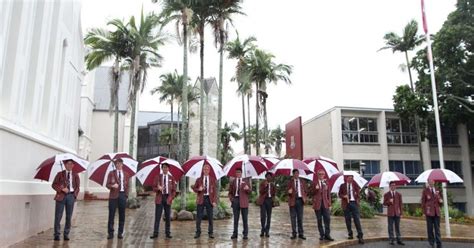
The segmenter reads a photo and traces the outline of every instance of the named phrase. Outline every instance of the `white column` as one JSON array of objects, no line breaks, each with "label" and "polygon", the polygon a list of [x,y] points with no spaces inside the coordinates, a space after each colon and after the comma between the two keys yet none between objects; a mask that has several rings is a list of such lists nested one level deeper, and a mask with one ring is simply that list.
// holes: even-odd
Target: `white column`
[{"label": "white column", "polygon": [[381,111],[378,117],[378,122],[377,126],[379,135],[378,135],[380,147],[381,148],[380,165],[380,172],[388,171],[389,170],[388,149],[387,134],[386,125],[386,116],[385,111]]},{"label": "white column", "polygon": [[459,124],[457,127],[459,139],[459,144],[461,148],[461,159],[462,171],[465,189],[467,202],[466,209],[467,214],[472,216],[474,213],[474,198],[472,180],[472,171],[470,154],[470,150],[468,138],[468,133],[467,128],[465,124]]},{"label": "white column", "polygon": [[331,124],[332,131],[333,155],[334,162],[335,160],[339,166],[340,164],[340,168],[342,171],[344,162],[343,153],[342,131],[341,126],[341,110],[340,108],[335,108],[330,114],[332,126]]}]

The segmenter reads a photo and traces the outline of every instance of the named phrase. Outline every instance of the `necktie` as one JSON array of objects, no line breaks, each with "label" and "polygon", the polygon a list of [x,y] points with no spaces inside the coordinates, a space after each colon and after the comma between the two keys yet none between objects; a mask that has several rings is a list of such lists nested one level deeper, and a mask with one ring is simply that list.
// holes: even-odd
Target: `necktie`
[{"label": "necktie", "polygon": [[271,190],[270,185],[272,184],[268,183],[268,197],[271,197]]},{"label": "necktie", "polygon": [[296,179],[296,189],[298,197],[300,196],[299,193],[299,181],[300,180]]},{"label": "necktie", "polygon": [[205,180],[205,184],[204,187],[205,185],[205,190],[206,194],[210,193],[208,191],[208,180],[206,175]]},{"label": "necktie", "polygon": [[69,191],[70,189],[70,173],[68,170],[67,175],[67,183],[66,184]]},{"label": "necktie", "polygon": [[352,200],[351,197],[352,199],[351,194],[352,196],[351,191],[351,184],[348,184],[348,188],[349,200]]},{"label": "necktie", "polygon": [[167,185],[168,187],[167,181],[168,183],[167,176],[168,175],[165,175],[164,180],[165,194],[168,194],[168,188]]},{"label": "necktie", "polygon": [[122,175],[120,174],[122,174],[120,170],[119,172],[119,178],[120,192],[122,189]]},{"label": "necktie", "polygon": [[322,183],[323,182],[319,181],[320,193],[323,197],[323,190]]},{"label": "necktie", "polygon": [[236,189],[237,187],[237,196],[241,195],[240,194],[240,185],[241,183],[239,178],[237,181]]}]

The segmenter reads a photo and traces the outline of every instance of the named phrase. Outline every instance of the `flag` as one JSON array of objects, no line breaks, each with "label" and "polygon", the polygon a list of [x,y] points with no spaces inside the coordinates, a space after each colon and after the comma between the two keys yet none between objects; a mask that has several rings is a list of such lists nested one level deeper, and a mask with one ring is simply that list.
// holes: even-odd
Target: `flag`
[{"label": "flag", "polygon": [[424,0],[421,0],[421,4],[422,14],[423,27],[425,34],[428,34],[428,29],[426,17],[425,7]]}]

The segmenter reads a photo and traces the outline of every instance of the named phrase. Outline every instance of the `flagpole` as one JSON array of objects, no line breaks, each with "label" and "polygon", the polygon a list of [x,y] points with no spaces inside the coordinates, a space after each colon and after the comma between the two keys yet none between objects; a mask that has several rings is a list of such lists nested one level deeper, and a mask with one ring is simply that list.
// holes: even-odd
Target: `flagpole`
[{"label": "flagpole", "polygon": [[[433,111],[434,109],[437,138],[437,142],[439,158],[440,166],[441,169],[445,169],[443,150],[442,143],[442,138],[440,124],[439,111],[437,95],[434,66],[433,63],[433,58],[429,31],[427,27],[426,15],[426,11],[425,6],[423,0],[421,0],[422,11],[423,17],[423,26],[425,33],[427,45],[428,58],[429,62],[431,80],[432,94],[434,106]],[[446,236],[451,238],[451,232],[449,218],[449,214],[447,196],[446,187],[446,183],[442,183],[443,204],[444,210],[446,230]]]}]

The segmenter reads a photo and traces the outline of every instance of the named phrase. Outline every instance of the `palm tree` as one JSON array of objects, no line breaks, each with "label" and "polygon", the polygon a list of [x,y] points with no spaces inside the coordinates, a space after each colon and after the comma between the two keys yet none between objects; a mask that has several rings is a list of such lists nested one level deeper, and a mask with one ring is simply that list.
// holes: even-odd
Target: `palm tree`
[{"label": "palm tree", "polygon": [[[386,43],[386,46],[379,49],[379,50],[391,49],[393,53],[397,52],[401,52],[405,54],[406,62],[406,67],[408,70],[411,91],[414,93],[414,87],[412,78],[411,69],[408,52],[414,50],[417,46],[421,45],[424,39],[424,35],[418,35],[418,24],[415,20],[411,20],[404,28],[402,37],[392,31],[384,35],[384,39]],[[419,119],[415,114],[414,118],[418,144],[421,164],[423,165],[423,160],[421,144],[421,140]]]},{"label": "palm tree", "polygon": [[[247,155],[251,153],[249,144],[248,144],[245,113],[245,98],[247,95],[249,101],[249,93],[251,93],[251,84],[247,75],[244,70],[245,57],[256,47],[252,44],[257,40],[253,37],[250,37],[241,42],[238,35],[236,39],[230,42],[228,42],[225,48],[228,53],[228,58],[234,59],[238,60],[236,67],[235,75],[232,79],[238,82],[238,92],[242,98],[243,131],[244,147],[244,151]],[[250,118],[248,118],[249,126],[250,124]]]},{"label": "palm tree", "polygon": [[172,151],[172,145],[176,144],[176,140],[174,137],[174,133],[177,131],[171,127],[169,128],[161,129],[159,138],[160,144],[166,144],[168,147],[168,157],[171,157]]},{"label": "palm tree", "polygon": [[[272,130],[270,133],[269,137],[269,141],[273,147],[274,147],[278,157],[281,157],[282,145],[282,143],[285,143],[285,131],[284,131],[278,126],[277,128]],[[267,154],[270,152],[266,151]]]},{"label": "palm tree", "polygon": [[84,43],[88,48],[88,52],[85,57],[85,61],[87,70],[92,70],[108,61],[113,60],[114,64],[111,70],[110,96],[109,113],[114,112],[114,134],[113,151],[118,152],[118,128],[119,106],[118,92],[119,90],[122,70],[121,65],[122,61],[127,55],[129,47],[129,42],[127,38],[127,31],[122,21],[117,19],[114,19],[106,24],[114,27],[115,31],[112,32],[104,29],[96,28],[90,30],[86,35],[84,39]]},{"label": "palm tree", "polygon": [[[232,24],[232,15],[237,14],[244,14],[240,11],[241,7],[241,0],[219,0],[215,2],[215,4],[212,12],[211,20],[210,22],[214,32],[215,42],[215,46],[218,47],[219,55],[220,58],[219,63],[219,75],[218,98],[218,107],[217,126],[218,134],[222,124],[222,114],[223,70],[223,64],[225,48],[228,38],[228,31],[227,26],[229,23]],[[219,153],[218,149],[219,147],[219,137],[217,137],[216,157]]]},{"label": "palm tree", "polygon": [[232,149],[230,145],[230,144],[232,140],[237,141],[241,139],[240,135],[234,130],[238,128],[238,124],[234,123],[230,125],[226,122],[223,127],[220,131],[220,143],[221,149],[219,149],[221,152],[221,156],[219,156],[223,159],[221,160],[224,164],[229,161],[232,157]]},{"label": "palm tree", "polygon": [[[285,64],[277,64],[273,61],[274,55],[271,54],[259,49],[255,49],[245,64],[245,69],[249,75],[251,81],[255,83],[256,89],[256,129],[259,130],[259,116],[262,115],[264,122],[264,136],[263,140],[266,147],[268,144],[268,128],[266,104],[266,100],[268,96],[267,91],[267,83],[271,82],[276,83],[281,80],[289,84],[291,84],[290,76],[292,72],[292,67]],[[260,139],[257,131],[256,144],[256,150],[258,156],[260,153]]]}]

